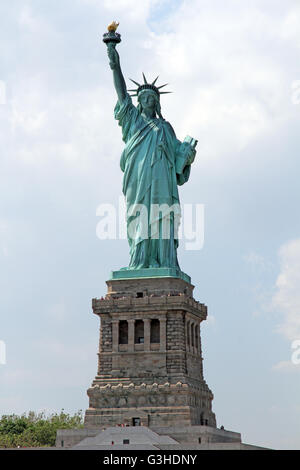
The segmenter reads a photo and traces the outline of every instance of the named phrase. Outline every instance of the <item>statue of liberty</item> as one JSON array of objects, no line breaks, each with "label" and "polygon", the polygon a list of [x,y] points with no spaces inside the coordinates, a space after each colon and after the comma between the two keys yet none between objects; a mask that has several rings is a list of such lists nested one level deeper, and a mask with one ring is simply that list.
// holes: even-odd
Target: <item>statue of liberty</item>
[{"label": "statue of liberty", "polygon": [[[125,146],[121,156],[120,166],[124,173],[123,182],[123,191],[126,201],[127,236],[130,247],[130,263],[126,270],[138,270],[146,268],[174,268],[180,271],[177,258],[178,236],[178,227],[180,219],[180,206],[177,186],[183,184],[188,181],[192,162],[194,162],[196,141],[188,136],[183,143],[178,140],[172,127],[162,116],[160,102],[160,95],[168,92],[159,90],[166,85],[156,86],[158,76],[152,83],[148,83],[143,73],[143,84],[133,81],[138,88],[131,90],[127,90],[120,64],[119,54],[116,49],[116,45],[120,40],[120,35],[116,31],[117,24],[113,23],[109,28],[103,39],[107,44],[107,48],[110,66],[113,72],[113,78],[118,100],[114,112],[115,117],[122,129],[122,135]],[[138,105],[134,106],[130,97],[137,96]],[[129,96],[128,91],[135,93]]]}]

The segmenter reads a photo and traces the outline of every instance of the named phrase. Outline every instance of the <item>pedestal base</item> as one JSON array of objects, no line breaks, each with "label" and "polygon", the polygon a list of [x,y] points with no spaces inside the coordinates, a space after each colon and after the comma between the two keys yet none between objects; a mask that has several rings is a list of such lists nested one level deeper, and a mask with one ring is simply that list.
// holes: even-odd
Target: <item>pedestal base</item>
[{"label": "pedestal base", "polygon": [[170,277],[170,269],[160,269],[161,277],[143,277],[144,271],[149,275],[148,270],[138,270],[139,277],[135,277],[137,272],[126,270],[117,271],[118,275],[133,273],[133,278],[120,278],[107,280],[108,291],[105,298],[93,299],[93,311],[101,320],[98,372],[91,386],[88,390],[89,406],[85,416],[85,426],[92,427],[119,425],[134,426],[136,422],[148,426],[180,426],[203,425],[216,427],[216,422],[212,407],[213,395],[203,377],[200,324],[207,317],[207,307],[193,299],[193,285],[179,277]]},{"label": "pedestal base", "polygon": [[145,268],[143,269],[123,269],[111,272],[110,280],[124,279],[143,278],[162,278],[169,277],[182,279],[186,282],[191,283],[191,278],[187,274],[183,272],[178,268]]},{"label": "pedestal base", "polygon": [[[145,450],[150,449],[176,450],[193,449],[218,449],[222,450],[227,449],[237,450],[258,448],[250,446],[241,443],[241,436],[239,433],[207,426],[190,426],[154,427],[148,428],[144,426],[134,427],[128,426],[122,427],[118,427],[97,428],[71,429],[60,430],[57,432],[56,447],[59,447],[79,449],[112,450],[112,440],[114,443],[113,450],[118,449],[141,449]],[[124,440],[128,441],[124,446]]]}]

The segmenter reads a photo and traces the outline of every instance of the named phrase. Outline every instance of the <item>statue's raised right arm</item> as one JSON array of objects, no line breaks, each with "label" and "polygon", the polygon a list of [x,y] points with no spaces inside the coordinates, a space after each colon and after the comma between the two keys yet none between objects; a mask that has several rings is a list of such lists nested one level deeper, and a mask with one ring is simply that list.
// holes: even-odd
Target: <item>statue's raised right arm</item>
[{"label": "statue's raised right arm", "polygon": [[126,88],[126,84],[121,70],[120,64],[120,60],[119,55],[116,49],[116,44],[110,42],[107,46],[107,50],[108,54],[110,67],[113,71],[113,75],[114,85],[117,93],[118,99],[120,103],[124,101],[127,92]]}]

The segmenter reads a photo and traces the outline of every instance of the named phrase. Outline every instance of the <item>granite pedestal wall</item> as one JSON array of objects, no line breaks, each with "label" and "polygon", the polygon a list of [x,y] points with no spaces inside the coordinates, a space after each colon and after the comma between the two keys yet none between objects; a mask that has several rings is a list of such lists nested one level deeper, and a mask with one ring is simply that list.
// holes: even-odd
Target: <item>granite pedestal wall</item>
[{"label": "granite pedestal wall", "polygon": [[93,299],[93,312],[100,317],[100,336],[97,374],[88,391],[89,405],[85,415],[85,427],[90,428],[101,428],[120,424],[129,425],[142,425],[154,427],[205,425],[215,428],[216,422],[212,407],[213,394],[204,380],[203,373],[200,327],[201,323],[207,316],[207,307],[193,298],[193,286],[183,279],[168,277],[161,278],[119,279],[107,281],[108,290],[105,298]]}]

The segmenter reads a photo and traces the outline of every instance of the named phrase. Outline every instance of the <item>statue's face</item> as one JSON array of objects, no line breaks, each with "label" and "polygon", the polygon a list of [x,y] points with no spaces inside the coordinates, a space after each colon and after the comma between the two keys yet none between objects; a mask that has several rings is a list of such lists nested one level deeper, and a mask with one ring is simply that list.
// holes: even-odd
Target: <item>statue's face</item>
[{"label": "statue's face", "polygon": [[141,104],[143,110],[145,110],[154,111],[156,106],[156,101],[155,97],[152,92],[148,92],[146,91],[144,92],[143,92],[139,99],[139,101]]}]

